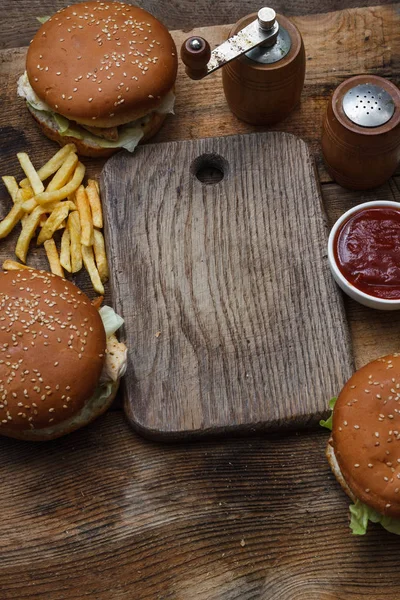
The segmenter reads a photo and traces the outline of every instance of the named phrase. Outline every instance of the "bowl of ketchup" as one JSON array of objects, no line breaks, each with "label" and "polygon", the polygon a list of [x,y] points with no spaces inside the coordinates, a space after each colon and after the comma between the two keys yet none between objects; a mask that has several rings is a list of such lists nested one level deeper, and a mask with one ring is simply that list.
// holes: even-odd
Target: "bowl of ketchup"
[{"label": "bowl of ketchup", "polygon": [[330,233],[328,244],[328,257],[333,277],[342,290],[352,298],[362,304],[372,308],[383,310],[400,310],[400,203],[389,201],[373,201],[358,205],[345,213],[337,220]]}]

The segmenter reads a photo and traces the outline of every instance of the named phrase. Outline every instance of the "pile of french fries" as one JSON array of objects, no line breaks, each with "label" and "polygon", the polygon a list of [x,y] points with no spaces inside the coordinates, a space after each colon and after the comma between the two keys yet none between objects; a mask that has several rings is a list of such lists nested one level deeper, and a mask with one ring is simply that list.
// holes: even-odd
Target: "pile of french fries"
[{"label": "pile of french fries", "polygon": [[[9,213],[0,223],[0,239],[8,236],[20,221],[22,228],[15,249],[15,254],[21,262],[6,260],[2,265],[4,270],[13,270],[26,268],[26,261],[31,241],[37,233],[37,245],[44,245],[51,272],[64,277],[64,270],[70,273],[76,273],[85,267],[97,293],[104,295],[104,283],[108,278],[108,270],[103,233],[103,216],[97,181],[89,179],[86,186],[83,185],[85,166],[79,162],[74,144],[68,144],[62,148],[37,171],[26,153],[18,153],[17,157],[26,177],[18,184],[14,176],[3,176],[2,179],[13,201],[13,205]],[[53,236],[57,230],[62,230],[60,253]]]}]

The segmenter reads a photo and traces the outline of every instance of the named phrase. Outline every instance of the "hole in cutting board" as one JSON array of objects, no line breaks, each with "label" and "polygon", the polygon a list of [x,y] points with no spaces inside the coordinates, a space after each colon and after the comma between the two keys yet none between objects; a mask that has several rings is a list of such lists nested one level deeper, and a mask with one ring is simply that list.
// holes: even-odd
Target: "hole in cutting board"
[{"label": "hole in cutting board", "polygon": [[194,160],[190,169],[191,173],[202,183],[209,185],[217,184],[225,177],[228,171],[228,163],[222,156],[214,154],[203,154]]}]

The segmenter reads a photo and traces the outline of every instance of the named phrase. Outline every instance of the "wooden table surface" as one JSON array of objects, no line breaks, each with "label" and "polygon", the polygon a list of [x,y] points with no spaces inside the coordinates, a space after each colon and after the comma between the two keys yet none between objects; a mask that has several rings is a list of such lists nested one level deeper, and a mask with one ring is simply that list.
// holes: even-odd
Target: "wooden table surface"
[{"label": "wooden table surface", "polygon": [[[364,538],[351,537],[348,527],[348,501],[330,473],[323,454],[328,434],[321,430],[251,438],[164,445],[143,440],[128,427],[120,410],[111,411],[86,429],[48,444],[29,444],[0,437],[0,537],[0,600],[42,599],[53,600],[157,600],[355,600],[400,599],[399,567],[400,539],[373,525]],[[385,76],[400,84],[400,5],[348,10],[358,2],[293,1],[273,5],[295,19],[304,36],[307,55],[307,76],[301,107],[276,128],[302,136],[310,145],[315,157],[326,210],[330,224],[348,208],[361,201],[385,198],[400,200],[400,172],[385,185],[371,192],[355,193],[344,190],[330,180],[321,160],[319,141],[321,118],[329,94],[340,82],[355,73],[365,71]],[[170,119],[156,140],[184,139],[255,130],[236,120],[226,109],[218,75],[206,82],[177,81],[177,119]],[[345,299],[357,367],[384,353],[400,349],[400,315],[374,312]],[[219,3],[185,0],[162,1],[144,0],[140,3],[174,29],[230,22],[259,7],[251,0],[223,0]],[[22,61],[23,51],[10,49],[27,45],[38,24],[33,17],[49,14],[67,3],[60,0],[13,2],[0,1],[2,20],[0,63],[7,70],[12,57]],[[3,136],[7,126],[20,111],[5,101],[12,92],[1,89],[0,94],[0,173],[5,173],[15,161]],[[202,31],[214,44],[222,40],[228,28],[222,26]],[[183,40],[186,33],[175,33],[176,40]],[[309,16],[321,10],[326,14]]]}]

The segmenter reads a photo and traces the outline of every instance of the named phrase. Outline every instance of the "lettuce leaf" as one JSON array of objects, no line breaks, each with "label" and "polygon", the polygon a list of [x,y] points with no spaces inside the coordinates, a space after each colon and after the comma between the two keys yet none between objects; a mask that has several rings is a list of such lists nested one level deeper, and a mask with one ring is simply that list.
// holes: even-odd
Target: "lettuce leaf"
[{"label": "lettuce leaf", "polygon": [[37,21],[38,21],[42,24],[46,23],[50,18],[50,16],[44,16],[40,17],[36,17]]},{"label": "lettuce leaf", "polygon": [[124,323],[124,320],[117,314],[115,312],[110,306],[104,305],[106,306],[101,307],[99,311],[100,316],[102,319],[107,338],[114,334]]},{"label": "lettuce leaf", "polygon": [[360,501],[361,500],[357,500],[355,504],[351,504],[349,508],[351,516],[350,523],[350,527],[354,535],[364,535],[366,532],[369,520],[375,523],[380,521],[380,515],[376,511]]},{"label": "lettuce leaf", "polygon": [[400,520],[387,516],[382,515],[367,505],[358,500],[353,504],[349,506],[351,515],[350,526],[353,534],[358,535],[365,535],[369,521],[376,523],[380,523],[381,526],[388,531],[395,534],[400,535]]},{"label": "lettuce leaf", "polygon": [[397,519],[386,516],[382,516],[381,520],[379,521],[382,527],[393,534],[400,535],[400,519]]},{"label": "lettuce leaf", "polygon": [[[57,126],[60,134],[64,136],[70,136],[84,140],[89,140],[98,146],[105,148],[124,148],[132,153],[143,136],[143,130],[139,122],[136,122],[120,127],[118,141],[113,141],[107,140],[94,135],[88,131],[80,128],[69,122],[65,117],[60,117],[68,123],[68,127],[63,126],[61,130],[56,119]],[[51,117],[55,118],[55,113],[50,113]]]},{"label": "lettuce leaf", "polygon": [[[87,143],[96,146],[104,148],[123,148],[130,152],[133,152],[144,135],[143,131],[143,127],[149,119],[149,115],[143,117],[125,125],[119,126],[119,136],[117,141],[112,141],[101,138],[80,127],[65,117],[56,113],[52,112],[50,107],[38,97],[30,84],[26,70],[18,82],[18,95],[26,100],[29,105],[33,110],[41,112],[41,117],[48,121],[49,126],[55,126],[60,134],[67,137],[69,136],[83,140]],[[161,114],[174,113],[175,93],[170,91],[163,100],[160,106],[154,111]]]},{"label": "lettuce leaf", "polygon": [[327,420],[320,420],[319,425],[326,428],[330,430],[332,430],[332,425],[333,411],[335,404],[337,400],[337,397],[333,397],[330,401],[329,403],[329,407],[332,411],[330,416],[329,416]]},{"label": "lettuce leaf", "polygon": [[66,118],[58,114],[36,108],[36,105],[29,101],[28,102],[32,109],[39,112],[49,120],[49,124],[54,123],[59,133],[63,136],[70,136],[103,148],[123,148],[132,153],[143,136],[143,129],[141,125],[146,119],[142,119],[137,121],[120,127],[118,140],[114,141],[106,140],[94,135],[88,131],[73,124]]},{"label": "lettuce leaf", "polygon": [[53,113],[53,117],[57,125],[59,133],[63,135],[68,131],[69,127],[69,120],[61,115],[57,113]]}]

